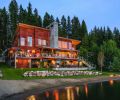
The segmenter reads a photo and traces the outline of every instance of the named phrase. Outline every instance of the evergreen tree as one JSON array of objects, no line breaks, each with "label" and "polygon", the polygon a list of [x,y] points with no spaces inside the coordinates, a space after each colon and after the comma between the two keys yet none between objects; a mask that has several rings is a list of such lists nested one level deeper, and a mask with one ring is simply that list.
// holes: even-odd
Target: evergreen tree
[{"label": "evergreen tree", "polygon": [[0,9],[0,50],[2,47],[2,36],[3,32],[2,27],[2,9]]},{"label": "evergreen tree", "polygon": [[44,16],[43,23],[43,27],[46,27],[51,24],[51,16],[46,12]]},{"label": "evergreen tree", "polygon": [[39,24],[38,25],[39,27],[43,27],[42,20],[41,16],[39,14],[38,21]]},{"label": "evergreen tree", "polygon": [[84,36],[88,34],[87,27],[85,21],[83,19],[81,27],[81,36],[80,34],[81,38],[81,39],[85,37]]},{"label": "evergreen tree", "polygon": [[16,1],[17,0],[11,0],[9,7],[9,11],[10,21],[10,26],[12,34],[12,39],[13,39],[17,25],[18,21],[18,5]]},{"label": "evergreen tree", "polygon": [[75,39],[80,40],[81,39],[80,32],[80,23],[78,17],[74,17],[72,20],[72,38]]},{"label": "evergreen tree", "polygon": [[119,30],[115,27],[113,31],[114,37],[115,42],[116,40],[117,46],[118,47],[120,48],[120,34]]},{"label": "evergreen tree", "polygon": [[67,25],[65,16],[63,15],[61,19],[61,31],[60,36],[63,37],[67,37],[67,30],[66,32]]},{"label": "evergreen tree", "polygon": [[50,16],[50,21],[51,23],[55,21],[53,15]]},{"label": "evergreen tree", "polygon": [[35,7],[34,14],[34,21],[33,25],[38,26],[39,26],[39,17],[41,16],[38,15],[38,11]]},{"label": "evergreen tree", "polygon": [[71,28],[72,28],[71,24],[71,20],[69,15],[67,18],[67,37],[69,38],[73,38],[71,36],[72,32]]},{"label": "evergreen tree", "polygon": [[26,9],[23,9],[22,5],[20,5],[19,10],[19,23],[27,23],[27,13]]},{"label": "evergreen tree", "polygon": [[7,12],[5,7],[4,6],[2,14],[3,22],[3,33],[2,38],[3,36],[2,40],[3,38],[3,43],[4,49],[6,45],[5,45],[7,42],[7,20],[8,22],[7,17],[8,17]]},{"label": "evergreen tree", "polygon": [[33,25],[34,21],[34,17],[32,11],[32,7],[31,3],[29,3],[27,9],[27,16],[26,23],[29,24]]},{"label": "evergreen tree", "polygon": [[56,21],[58,24],[58,34],[60,37],[61,29],[61,24],[59,18],[57,16]]}]

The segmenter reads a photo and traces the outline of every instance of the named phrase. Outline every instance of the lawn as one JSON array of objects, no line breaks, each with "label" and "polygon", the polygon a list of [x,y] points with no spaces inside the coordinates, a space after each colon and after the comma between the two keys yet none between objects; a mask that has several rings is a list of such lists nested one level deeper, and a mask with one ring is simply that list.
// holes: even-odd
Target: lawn
[{"label": "lawn", "polygon": [[[25,80],[34,79],[47,79],[62,78],[88,78],[97,77],[94,75],[90,75],[92,76],[87,75],[73,76],[57,76],[43,77],[25,77],[24,78],[23,73],[27,71],[32,71],[30,70],[35,71],[39,71],[48,70],[52,70],[50,69],[42,68],[38,68],[24,69],[18,69],[12,68],[7,65],[3,63],[0,63],[0,70],[2,70],[3,76],[3,78],[1,79],[8,80],[22,80],[27,79]],[[111,74],[116,74],[113,72],[103,72],[103,76],[107,76]]]}]

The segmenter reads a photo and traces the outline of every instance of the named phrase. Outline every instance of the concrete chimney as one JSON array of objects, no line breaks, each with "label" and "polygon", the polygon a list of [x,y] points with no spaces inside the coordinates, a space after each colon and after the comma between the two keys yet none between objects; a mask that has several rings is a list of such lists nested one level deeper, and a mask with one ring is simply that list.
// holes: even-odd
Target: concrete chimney
[{"label": "concrete chimney", "polygon": [[52,22],[54,23],[50,24],[50,47],[54,48],[58,48],[58,23],[56,22]]}]

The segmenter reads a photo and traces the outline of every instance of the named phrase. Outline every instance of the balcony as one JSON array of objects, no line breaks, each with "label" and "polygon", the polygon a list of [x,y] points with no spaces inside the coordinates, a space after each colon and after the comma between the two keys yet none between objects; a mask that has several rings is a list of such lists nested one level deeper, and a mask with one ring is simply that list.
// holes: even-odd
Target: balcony
[{"label": "balcony", "polygon": [[50,59],[48,58],[59,59],[77,59],[79,58],[75,55],[69,55],[65,54],[67,55],[57,54],[47,53],[43,53],[39,54],[41,53],[34,54],[30,54],[24,53],[25,54],[16,53],[16,58],[34,58],[32,59],[37,58],[35,59],[39,58],[37,59],[43,58]]}]

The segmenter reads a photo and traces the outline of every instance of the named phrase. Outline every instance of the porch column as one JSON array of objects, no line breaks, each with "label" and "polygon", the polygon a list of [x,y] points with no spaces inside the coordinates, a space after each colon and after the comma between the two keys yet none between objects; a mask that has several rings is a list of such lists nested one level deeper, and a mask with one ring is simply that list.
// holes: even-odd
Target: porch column
[{"label": "porch column", "polygon": [[31,59],[29,59],[29,68],[31,68]]},{"label": "porch column", "polygon": [[17,68],[16,61],[16,51],[15,54],[15,70]]}]

